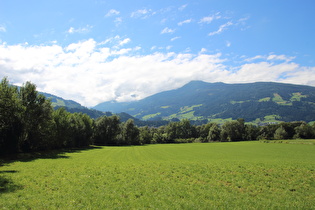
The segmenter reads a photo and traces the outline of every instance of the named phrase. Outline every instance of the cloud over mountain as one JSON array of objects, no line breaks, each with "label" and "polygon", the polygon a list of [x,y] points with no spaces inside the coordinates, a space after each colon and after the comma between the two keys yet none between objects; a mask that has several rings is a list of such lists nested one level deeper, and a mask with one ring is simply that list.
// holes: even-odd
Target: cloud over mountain
[{"label": "cloud over mountain", "polygon": [[[93,39],[82,41],[63,47],[56,44],[48,45],[30,45],[26,44],[10,45],[4,43],[0,45],[0,77],[8,76],[12,83],[19,85],[27,81],[31,81],[38,85],[39,90],[62,96],[62,97],[75,100],[87,106],[91,106],[103,101],[113,100],[126,101],[140,99],[158,92],[179,87],[192,80],[201,80],[209,82],[246,83],[244,82],[267,81],[289,82],[299,84],[315,85],[315,67],[300,66],[291,61],[295,58],[281,55],[256,56],[261,59],[257,61],[243,58],[242,64],[233,67],[226,64],[228,61],[221,53],[207,54],[204,48],[200,54],[168,52],[170,53],[156,52],[146,55],[136,54],[142,47],[132,48],[123,48],[123,45],[128,43],[131,39],[117,36],[100,44]],[[118,43],[110,46],[109,43]]]}]

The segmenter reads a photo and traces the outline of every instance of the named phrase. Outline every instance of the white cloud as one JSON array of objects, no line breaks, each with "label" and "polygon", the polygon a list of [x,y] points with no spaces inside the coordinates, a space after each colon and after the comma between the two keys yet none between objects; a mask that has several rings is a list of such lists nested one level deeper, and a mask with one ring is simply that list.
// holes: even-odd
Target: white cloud
[{"label": "white cloud", "polygon": [[267,59],[268,60],[277,60],[289,62],[293,60],[294,59],[296,58],[293,56],[290,57],[285,55],[276,55],[272,54],[268,56]]},{"label": "white cloud", "polygon": [[251,62],[258,59],[265,59],[265,56],[260,55],[256,55],[256,56],[249,58],[244,59],[244,61],[249,62]]},{"label": "white cloud", "polygon": [[207,49],[206,48],[202,48],[199,53],[201,54],[207,52]]},{"label": "white cloud", "polygon": [[0,32],[6,32],[6,27],[2,25],[0,25]]},{"label": "white cloud", "polygon": [[151,9],[142,9],[138,10],[134,12],[131,13],[131,17],[134,18],[141,18],[145,19],[145,18],[149,17],[152,11]]},{"label": "white cloud", "polygon": [[172,33],[176,32],[175,31],[175,29],[171,29],[167,27],[165,28],[161,31],[161,34]]},{"label": "white cloud", "polygon": [[118,45],[122,46],[130,42],[132,40],[130,38],[126,38],[118,43],[120,44]]},{"label": "white cloud", "polygon": [[199,23],[204,23],[208,24],[212,22],[214,20],[221,19],[221,16],[219,12],[217,12],[217,13],[210,16],[202,17],[204,18],[200,19]]},{"label": "white cloud", "polygon": [[[299,67],[298,65],[293,63],[291,64],[286,63],[274,64],[267,62],[261,62],[257,63],[251,63],[245,64],[241,66],[227,78],[226,82],[233,83],[244,83],[261,81],[270,82],[268,81],[284,82],[286,82],[279,77],[284,73],[286,73],[294,71],[300,68]],[[299,83],[301,82],[303,81],[299,81]]]},{"label": "white cloud", "polygon": [[118,18],[115,18],[114,22],[116,23],[116,26],[120,25],[123,21],[124,20],[120,17],[116,17]]},{"label": "white cloud", "polygon": [[174,37],[170,40],[173,41],[174,41],[181,38],[182,37],[180,37],[176,36],[178,37]]},{"label": "white cloud", "polygon": [[274,61],[282,61],[289,62],[295,59],[295,57],[293,56],[279,55],[271,54],[267,56],[265,55],[258,55],[251,58],[248,58],[243,61],[250,62],[251,62],[255,60],[259,60]]},{"label": "white cloud", "polygon": [[87,25],[84,27],[77,28],[71,27],[69,28],[67,32],[70,34],[77,33],[89,33],[90,31],[93,27],[94,26]]},{"label": "white cloud", "polygon": [[111,37],[99,43],[96,44],[99,45],[106,45],[110,46],[114,49],[116,50],[120,48],[124,45],[132,41],[131,40],[130,38],[123,38],[118,35],[117,35],[113,37]]},{"label": "white cloud", "polygon": [[170,50],[173,46],[170,45],[166,47],[166,50]]},{"label": "white cloud", "polygon": [[220,26],[218,30],[210,33],[207,35],[211,36],[222,33],[222,32],[228,28],[230,26],[234,24],[230,21]]},{"label": "white cloud", "polygon": [[183,21],[182,21],[177,24],[180,26],[182,26],[184,24],[191,23],[192,21],[192,19],[188,19]]},{"label": "white cloud", "polygon": [[[92,39],[71,44],[65,47],[56,44],[48,45],[30,45],[24,44],[14,45],[0,44],[0,78],[8,76],[9,80],[15,84],[20,84],[30,81],[36,84],[39,90],[77,101],[87,106],[92,106],[104,101],[115,100],[123,101],[143,98],[161,91],[177,88],[192,80],[202,80],[208,82],[242,83],[249,82],[265,81],[286,82],[300,84],[315,85],[315,67],[309,67],[301,66],[293,62],[287,62],[288,55],[277,55],[259,56],[245,64],[238,66],[226,66],[221,54],[207,54],[207,49],[201,49],[200,53],[194,55],[188,50],[184,53],[176,53],[172,52],[162,53],[157,52],[145,55],[139,55],[140,47],[126,48],[116,48],[106,46],[111,43],[117,46],[119,42],[128,43],[128,39],[116,36],[101,44]],[[259,57],[263,61],[255,62]],[[159,49],[153,46],[152,50]]]},{"label": "white cloud", "polygon": [[181,11],[182,11],[189,5],[187,4],[181,6],[177,9]]},{"label": "white cloud", "polygon": [[231,46],[231,42],[230,41],[226,41],[226,47],[230,47]]},{"label": "white cloud", "polygon": [[120,14],[120,12],[114,9],[112,9],[104,16],[106,17],[115,16]]},{"label": "white cloud", "polygon": [[140,46],[135,46],[137,47],[133,48],[134,51],[138,51],[142,49]]}]

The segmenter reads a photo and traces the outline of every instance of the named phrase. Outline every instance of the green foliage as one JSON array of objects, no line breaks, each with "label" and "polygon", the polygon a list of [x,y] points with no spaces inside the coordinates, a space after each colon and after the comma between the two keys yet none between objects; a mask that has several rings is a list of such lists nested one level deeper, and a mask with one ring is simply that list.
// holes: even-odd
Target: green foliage
[{"label": "green foliage", "polygon": [[259,127],[256,126],[252,124],[245,124],[245,131],[243,136],[243,140],[247,140],[251,141],[252,140],[256,140],[259,134]]},{"label": "green foliage", "polygon": [[311,125],[305,123],[301,124],[301,125],[294,128],[295,132],[294,138],[308,139],[315,138],[315,134],[314,130],[315,131],[311,126]]},{"label": "green foliage", "polygon": [[191,125],[189,120],[187,119],[185,119],[179,122],[171,122],[166,126],[165,131],[166,129],[167,142],[170,143],[174,142],[175,139],[186,139],[196,137],[196,128]]},{"label": "green foliage", "polygon": [[143,126],[145,127],[141,127],[140,126],[139,131],[140,144],[150,144],[152,140],[153,136],[153,132],[152,131],[148,126]]},{"label": "green foliage", "polygon": [[29,82],[25,82],[27,83],[20,88],[19,96],[21,99],[22,106],[24,107],[24,111],[22,113],[23,132],[20,141],[20,148],[24,151],[35,151],[40,150],[45,148],[49,148],[50,140],[52,140],[52,125],[53,127],[52,114],[53,110],[50,101],[46,100],[45,96],[38,93],[35,85]]},{"label": "green foliage", "polygon": [[58,149],[66,147],[69,145],[69,142],[72,137],[71,138],[70,127],[70,122],[69,124],[70,116],[71,114],[64,109],[66,108],[60,108],[53,112],[53,119],[55,123],[55,138],[52,147],[54,149]]},{"label": "green foliage", "polygon": [[5,77],[0,84],[0,154],[19,152],[19,138],[22,133],[22,117],[21,113],[23,112],[23,107],[20,99],[18,96],[18,90],[16,87],[10,86],[8,81]]},{"label": "green foliage", "polygon": [[114,116],[109,117],[105,116],[98,118],[95,122],[94,141],[95,145],[116,145],[117,143],[117,137],[120,132],[120,125],[119,127],[120,122],[119,117],[114,115]]},{"label": "green foliage", "polygon": [[1,166],[0,171],[0,181],[1,187],[0,209],[313,209],[315,205],[315,198],[314,171],[315,147],[311,145],[279,144],[263,144],[259,142],[231,142],[229,143],[178,144],[139,146],[129,147],[95,147],[88,150],[75,150],[37,159],[33,161],[22,160]]},{"label": "green foliage", "polygon": [[134,125],[134,123],[133,119],[130,119],[120,125],[120,134],[118,135],[117,144],[118,145],[136,145],[140,144],[139,132],[139,128]]},{"label": "green foliage", "polygon": [[208,141],[218,141],[220,140],[220,136],[221,130],[219,126],[218,125],[218,124],[213,123],[210,128],[209,131],[207,138]]},{"label": "green foliage", "polygon": [[239,119],[236,121],[231,121],[227,122],[222,125],[221,138],[224,141],[239,141],[244,139],[243,136],[245,132],[245,128],[244,119]]},{"label": "green foliage", "polygon": [[274,139],[287,139],[288,134],[287,133],[283,126],[281,126],[275,131],[274,135]]},{"label": "green foliage", "polygon": [[10,85],[5,77],[0,84],[0,147],[1,145],[0,155],[21,152],[30,152],[68,147],[78,147],[87,146],[92,143],[91,138],[93,131],[93,120],[85,114],[77,113],[71,114],[62,109],[53,112],[53,109],[50,100],[47,100],[43,95],[38,93],[34,84],[28,82],[19,89]]}]

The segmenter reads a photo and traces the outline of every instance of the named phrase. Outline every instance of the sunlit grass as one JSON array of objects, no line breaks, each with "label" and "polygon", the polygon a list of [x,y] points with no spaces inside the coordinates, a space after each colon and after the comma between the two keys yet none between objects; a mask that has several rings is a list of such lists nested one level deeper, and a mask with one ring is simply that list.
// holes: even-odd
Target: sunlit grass
[{"label": "sunlit grass", "polygon": [[311,145],[277,144],[265,144],[258,142],[232,142],[234,143],[177,144],[122,147],[103,147],[62,154],[49,158],[26,161],[17,161],[0,167],[0,176],[5,182],[0,193],[0,208],[17,209],[113,209],[121,208],[144,209],[150,208],[159,209],[290,209],[310,209],[315,207],[315,146]]},{"label": "sunlit grass", "polygon": [[264,140],[261,142],[268,143],[278,143],[293,144],[308,144],[315,145],[315,139],[291,139],[289,140]]}]

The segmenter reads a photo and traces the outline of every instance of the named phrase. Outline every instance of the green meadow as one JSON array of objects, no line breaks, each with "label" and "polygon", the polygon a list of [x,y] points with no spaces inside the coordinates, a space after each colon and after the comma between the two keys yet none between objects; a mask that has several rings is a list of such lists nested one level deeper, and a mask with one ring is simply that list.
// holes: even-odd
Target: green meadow
[{"label": "green meadow", "polygon": [[116,147],[92,147],[82,150],[75,150],[34,156],[9,162],[2,161],[0,169],[0,208],[5,209],[167,209],[315,209],[315,146],[303,144],[276,144],[256,142],[228,142],[220,143],[171,144],[157,145]]}]

